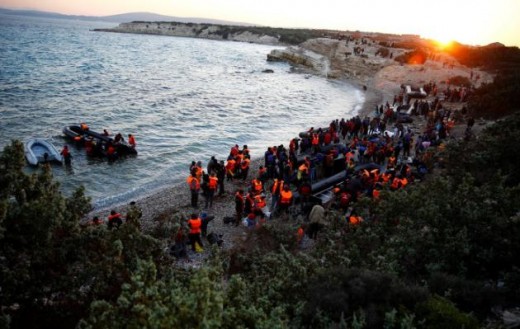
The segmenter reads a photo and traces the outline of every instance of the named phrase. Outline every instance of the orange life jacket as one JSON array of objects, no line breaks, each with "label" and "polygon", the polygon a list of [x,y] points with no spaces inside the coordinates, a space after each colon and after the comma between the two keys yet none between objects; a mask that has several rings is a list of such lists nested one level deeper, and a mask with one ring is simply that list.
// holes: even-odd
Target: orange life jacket
[{"label": "orange life jacket", "polygon": [[256,196],[255,199],[255,203],[256,207],[260,208],[260,209],[265,207],[266,205],[265,198],[263,198],[260,196]]},{"label": "orange life jacket", "polygon": [[134,137],[132,136],[130,136],[128,140],[128,143],[132,146],[136,146],[136,142]]},{"label": "orange life jacket", "polygon": [[208,187],[213,190],[216,190],[218,185],[218,178],[213,176],[212,175],[209,179]]},{"label": "orange life jacket", "polygon": [[377,200],[378,198],[379,200],[380,195],[380,191],[376,189],[373,189],[372,194],[373,198]]},{"label": "orange life jacket", "polygon": [[302,227],[299,227],[297,231],[297,241],[301,241],[303,239],[304,235],[304,231]]},{"label": "orange life jacket", "polygon": [[250,163],[250,159],[246,158],[241,162],[241,168],[242,170],[246,170],[249,166]]},{"label": "orange life jacket", "polygon": [[188,222],[188,224],[190,228],[190,234],[197,234],[201,233],[202,220],[199,218],[195,218],[197,219],[190,219]]},{"label": "orange life jacket", "polygon": [[271,189],[271,193],[275,195],[279,194],[280,190],[284,183],[283,180],[274,179],[273,185]]},{"label": "orange life jacket", "polygon": [[313,134],[312,141],[313,142],[311,142],[313,146],[315,146],[319,145],[319,135],[317,134]]},{"label": "orange life jacket", "polygon": [[286,191],[287,190],[282,190],[280,193],[281,198],[280,199],[280,204],[287,205],[288,205],[291,203],[292,197],[292,193],[290,190]]},{"label": "orange life jacket", "polygon": [[392,182],[391,187],[393,189],[398,189],[399,187],[399,183],[402,181],[397,177],[395,177]]},{"label": "orange life jacket", "polygon": [[202,176],[204,171],[203,171],[202,167],[201,167],[197,165],[195,167],[195,171],[197,179],[200,181],[200,180]]},{"label": "orange life jacket", "polygon": [[306,163],[303,163],[303,164],[299,166],[298,170],[302,172],[303,173],[309,174],[308,173],[308,168]]},{"label": "orange life jacket", "polygon": [[359,224],[362,220],[362,218],[361,217],[352,215],[352,216],[349,217],[349,222],[354,225],[355,225]]},{"label": "orange life jacket", "polygon": [[232,174],[234,173],[235,165],[236,161],[233,159],[231,159],[227,161],[226,168],[228,172]]},{"label": "orange life jacket", "polygon": [[193,176],[189,176],[187,179],[187,182],[190,188],[190,190],[199,190],[200,188],[200,184],[198,180],[194,177]]},{"label": "orange life jacket", "polygon": [[262,191],[262,183],[261,181],[257,179],[253,179],[251,183],[252,183],[253,190],[258,193]]}]

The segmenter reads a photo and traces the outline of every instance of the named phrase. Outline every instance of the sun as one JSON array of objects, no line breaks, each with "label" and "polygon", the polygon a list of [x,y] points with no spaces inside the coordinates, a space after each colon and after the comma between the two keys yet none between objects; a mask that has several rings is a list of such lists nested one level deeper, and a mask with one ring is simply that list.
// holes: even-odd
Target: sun
[{"label": "sun", "polygon": [[438,37],[434,38],[434,41],[441,50],[444,50],[451,47],[453,45],[454,41],[454,39],[446,37]]}]

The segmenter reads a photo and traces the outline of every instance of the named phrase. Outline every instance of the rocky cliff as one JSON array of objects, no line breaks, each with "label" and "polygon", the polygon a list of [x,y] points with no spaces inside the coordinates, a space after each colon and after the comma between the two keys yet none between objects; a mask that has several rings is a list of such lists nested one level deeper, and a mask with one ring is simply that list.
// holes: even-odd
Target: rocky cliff
[{"label": "rocky cliff", "polygon": [[169,22],[133,22],[129,23],[120,23],[117,27],[108,29],[97,29],[94,31],[146,34],[163,35],[183,37],[201,38],[217,40],[237,41],[273,45],[282,45],[278,38],[273,36],[262,34],[258,34],[248,31],[243,27],[235,27],[223,25],[204,24]]}]

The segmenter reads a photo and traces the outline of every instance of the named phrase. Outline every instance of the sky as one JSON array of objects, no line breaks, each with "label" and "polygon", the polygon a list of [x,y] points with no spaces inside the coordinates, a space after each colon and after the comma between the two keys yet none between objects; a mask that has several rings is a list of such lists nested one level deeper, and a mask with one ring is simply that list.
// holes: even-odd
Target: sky
[{"label": "sky", "polygon": [[150,12],[170,16],[207,18],[275,27],[298,28],[309,28],[404,34],[417,34],[422,37],[447,42],[453,40],[470,45],[486,45],[493,42],[499,42],[509,46],[520,46],[520,0],[339,0],[148,0],[0,0],[0,7],[11,9],[30,9],[62,13],[63,14],[102,16],[134,12]]}]

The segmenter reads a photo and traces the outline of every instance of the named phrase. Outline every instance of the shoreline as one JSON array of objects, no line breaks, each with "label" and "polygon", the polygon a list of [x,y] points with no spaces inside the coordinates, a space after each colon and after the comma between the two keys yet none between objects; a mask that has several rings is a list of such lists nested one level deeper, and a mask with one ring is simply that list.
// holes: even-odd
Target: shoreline
[{"label": "shoreline", "polygon": [[[173,184],[169,186],[159,186],[137,197],[129,197],[115,203],[94,208],[87,214],[85,220],[89,220],[96,216],[102,219],[106,219],[109,215],[111,210],[115,210],[119,212],[123,215],[125,214],[130,202],[134,201],[141,209],[143,214],[141,221],[144,230],[151,228],[151,223],[158,217],[167,212],[175,214],[183,210],[183,215],[187,218],[193,210],[190,205],[190,198],[189,191],[183,179],[179,182]],[[235,181],[231,183],[226,182],[226,196],[222,197],[215,197],[214,202],[214,208],[207,211],[216,217],[232,216],[234,212],[234,193],[236,189],[241,188],[247,189],[247,185],[264,160],[261,154],[251,158],[250,171],[247,179],[244,184],[240,181]],[[367,115],[370,113],[381,98],[375,90],[368,88],[365,92],[357,81],[352,81],[348,79],[339,79],[364,93],[364,101],[360,105],[360,109],[347,117],[345,119],[358,115]],[[203,212],[204,198],[201,194],[199,197],[199,212]],[[202,163],[203,167],[206,172],[206,166],[209,159],[199,159]],[[277,144],[288,144],[290,140],[284,141],[280,140]],[[313,123],[308,123],[306,129],[312,127]],[[226,161],[225,157],[216,159]],[[188,170],[186,169],[186,177],[188,177]],[[266,149],[270,145],[264,145]],[[228,203],[228,206],[221,204]]]},{"label": "shoreline", "polygon": [[[339,58],[335,55],[327,57],[337,73],[334,78],[347,83],[364,93],[364,101],[359,110],[355,112],[350,116],[373,116],[376,105],[379,106],[387,101],[391,103],[395,94],[399,93],[402,84],[411,84],[420,85],[433,81],[439,83],[439,87],[444,89],[443,82],[456,75],[469,76],[471,70],[460,65],[450,69],[444,69],[441,62],[429,61],[422,65],[402,65],[390,60],[382,60],[375,55],[377,48],[367,48],[368,62],[363,61],[362,67],[367,69],[359,72],[359,61],[355,60],[345,63],[345,58]],[[252,158],[248,179],[244,181],[225,182],[226,195],[214,198],[213,209],[203,210],[204,198],[200,195],[198,209],[193,209],[190,205],[190,192],[184,181],[165,187],[160,187],[136,198],[131,198],[112,205],[93,210],[87,214],[88,219],[97,216],[105,220],[112,209],[125,215],[130,201],[135,201],[142,211],[141,225],[144,231],[149,231],[155,226],[156,222],[167,217],[178,216],[187,219],[191,213],[205,211],[210,215],[214,215],[215,219],[208,227],[208,232],[213,232],[224,235],[224,239],[234,238],[239,238],[244,231],[242,226],[237,227],[223,224],[222,217],[234,215],[234,191],[239,188],[247,189],[247,184],[257,172],[259,165],[263,164],[263,158],[261,154]],[[330,54],[330,40],[324,41],[325,46],[318,40],[307,47],[317,49],[326,54]],[[422,129],[425,123],[419,117],[413,125],[414,131]],[[481,72],[482,79],[478,83],[485,83],[492,79],[491,75]],[[207,164],[208,159],[197,159],[203,162],[203,169]],[[308,127],[315,126],[312,122],[308,122]],[[374,62],[379,64],[378,68],[374,69]],[[277,141],[284,144],[290,141]],[[190,174],[186,168],[186,177]],[[458,107],[457,103],[449,106]],[[312,74],[319,75],[319,71]]]}]

